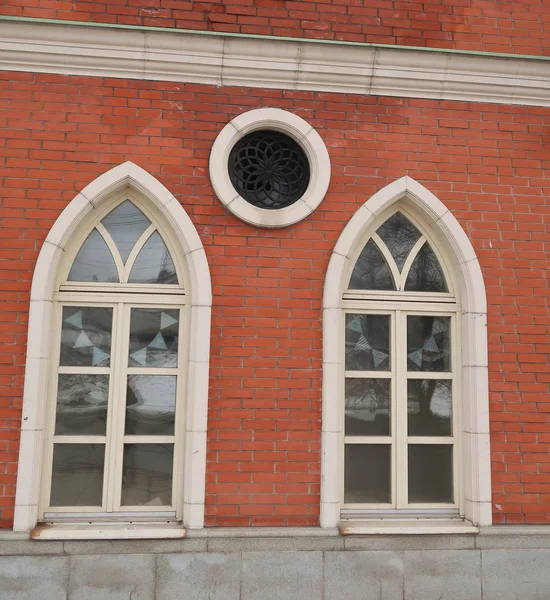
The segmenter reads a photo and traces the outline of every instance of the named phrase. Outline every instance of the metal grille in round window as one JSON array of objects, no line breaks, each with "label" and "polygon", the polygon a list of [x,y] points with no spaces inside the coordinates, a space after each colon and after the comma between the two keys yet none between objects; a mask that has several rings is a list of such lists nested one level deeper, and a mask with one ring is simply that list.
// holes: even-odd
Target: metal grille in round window
[{"label": "metal grille in round window", "polygon": [[228,166],[230,179],[237,192],[249,203],[259,208],[268,209],[280,209],[288,206],[299,200],[308,187],[310,179],[310,166],[305,152],[292,138],[279,132],[267,130],[259,130],[245,136],[234,145],[229,156]]}]

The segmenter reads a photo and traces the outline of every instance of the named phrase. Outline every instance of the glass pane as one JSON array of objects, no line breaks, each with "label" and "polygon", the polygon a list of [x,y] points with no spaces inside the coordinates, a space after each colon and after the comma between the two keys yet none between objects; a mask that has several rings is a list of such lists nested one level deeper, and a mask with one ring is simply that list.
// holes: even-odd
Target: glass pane
[{"label": "glass pane", "polygon": [[112,308],[100,307],[85,307],[63,306],[60,358],[60,366],[87,366],[108,367],[110,363],[111,329],[112,325]]},{"label": "glass pane", "polygon": [[408,477],[409,503],[453,503],[453,470],[452,461],[453,445],[421,445],[411,444],[408,448]]},{"label": "glass pane", "polygon": [[396,290],[391,272],[383,256],[375,242],[373,240],[369,240],[360,255],[354,267],[350,281],[349,289],[370,290]]},{"label": "glass pane", "polygon": [[122,493],[121,506],[170,506],[172,502],[172,477],[173,455],[173,444],[125,444],[124,449],[122,484]]},{"label": "glass pane", "polygon": [[160,310],[156,309],[141,309],[135,308],[131,310],[130,331],[129,367],[177,367],[179,310],[175,309]]},{"label": "glass pane", "polygon": [[427,241],[422,247],[412,263],[407,279],[405,287],[405,291],[441,292],[449,292],[446,283],[439,261]]},{"label": "glass pane", "polygon": [[90,234],[80,249],[73,263],[67,281],[88,282],[119,282],[118,273],[111,253],[105,241],[95,228]]},{"label": "glass pane", "polygon": [[452,432],[452,380],[438,380],[428,379],[426,380],[408,380],[408,436],[450,436]]},{"label": "glass pane", "polygon": [[345,385],[345,435],[390,435],[390,392],[391,379],[346,378]]},{"label": "glass pane", "polygon": [[175,267],[170,254],[162,238],[158,232],[154,232],[149,238],[140,251],[135,261],[130,274],[129,283],[146,283],[177,284],[178,282]]},{"label": "glass pane", "polygon": [[345,466],[344,503],[391,503],[391,445],[359,445],[345,445]]},{"label": "glass pane", "polygon": [[126,408],[126,424],[125,431],[126,435],[174,435],[174,421],[176,390],[176,376],[168,376],[132,375],[128,377]]},{"label": "glass pane", "polygon": [[405,216],[398,212],[389,218],[377,231],[377,233],[385,243],[396,262],[400,272],[406,260],[415,243],[417,242],[421,235],[417,229]]},{"label": "glass pane", "polygon": [[409,371],[431,371],[442,372],[451,370],[450,329],[450,317],[420,316],[414,316],[408,315],[407,320],[407,363]]},{"label": "glass pane", "polygon": [[54,448],[51,496],[50,506],[102,506],[104,458],[105,445],[101,444],[56,444]]},{"label": "glass pane", "polygon": [[109,375],[60,374],[58,381],[55,435],[106,435],[106,427],[109,385]]},{"label": "glass pane", "polygon": [[386,371],[390,369],[390,315],[383,315],[346,314],[346,370],[367,370]]},{"label": "glass pane", "polygon": [[147,217],[134,205],[130,201],[126,200],[109,213],[101,222],[113,239],[121,256],[123,262],[125,263],[132,249],[139,238],[151,223]]}]

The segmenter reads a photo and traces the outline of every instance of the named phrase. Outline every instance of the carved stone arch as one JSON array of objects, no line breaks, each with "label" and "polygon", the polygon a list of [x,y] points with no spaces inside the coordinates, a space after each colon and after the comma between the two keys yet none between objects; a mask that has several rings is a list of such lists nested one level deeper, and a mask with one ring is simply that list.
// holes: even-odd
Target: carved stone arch
[{"label": "carved stone arch", "polygon": [[14,526],[14,531],[31,531],[37,523],[42,460],[44,448],[44,434],[50,347],[50,326],[56,277],[65,250],[73,235],[91,212],[114,193],[128,187],[136,191],[162,213],[181,254],[187,270],[191,325],[186,390],[185,446],[184,473],[184,527],[202,529],[204,521],[204,503],[209,354],[212,295],[209,269],[203,245],[191,220],[181,205],[165,186],[144,170],[131,162],[125,162],[100,176],[84,188],[65,208],[52,227],[41,249],[34,272],[31,289],[20,452],[19,457]]},{"label": "carved stone arch", "polygon": [[474,249],[469,239],[455,217],[435,195],[412,178],[405,176],[381,189],[359,208],[343,230],[335,246],[328,266],[323,295],[323,379],[321,521],[321,527],[337,527],[340,520],[340,490],[343,461],[343,420],[340,407],[341,381],[343,370],[343,355],[342,296],[346,288],[351,261],[359,244],[364,243],[366,234],[381,215],[397,202],[414,213],[437,242],[439,250],[454,266],[454,282],[460,301],[462,337],[462,375],[461,379],[463,480],[465,501],[465,518],[477,526],[490,525],[492,521],[489,427],[487,324],[487,304],[482,272]]}]

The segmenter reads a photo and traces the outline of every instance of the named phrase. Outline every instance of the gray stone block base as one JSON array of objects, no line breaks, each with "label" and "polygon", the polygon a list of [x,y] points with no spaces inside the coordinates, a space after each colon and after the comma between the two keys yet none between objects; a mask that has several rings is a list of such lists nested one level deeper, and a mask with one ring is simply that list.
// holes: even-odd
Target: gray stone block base
[{"label": "gray stone block base", "polygon": [[515,529],[497,527],[476,536],[360,536],[351,537],[312,535],[305,537],[234,537],[205,534],[196,539],[78,542],[51,542],[11,539],[5,534],[0,537],[0,600],[550,600],[550,528]]}]

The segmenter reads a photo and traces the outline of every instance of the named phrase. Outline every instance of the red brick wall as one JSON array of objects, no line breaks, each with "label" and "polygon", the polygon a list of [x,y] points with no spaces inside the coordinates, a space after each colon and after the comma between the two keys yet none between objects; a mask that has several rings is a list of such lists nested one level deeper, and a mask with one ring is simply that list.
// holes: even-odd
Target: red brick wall
[{"label": "red brick wall", "polygon": [[[546,522],[550,520],[550,288],[550,109],[283,91],[3,72],[0,76],[0,173],[1,218],[0,283],[0,525],[6,528],[12,523],[24,366],[29,293],[33,266],[42,242],[58,214],[83,187],[101,173],[130,159],[157,177],[182,203],[201,235],[210,264],[214,297],[213,311],[206,510],[208,525],[316,525],[319,511],[319,461],[321,413],[321,315],[322,287],[329,255],[344,225],[368,197],[393,180],[407,173],[427,186],[452,210],[471,238],[485,273],[489,304],[490,384],[495,522]],[[210,147],[218,131],[236,114],[260,106],[275,106],[296,112],[317,127],[330,152],[333,174],[328,196],[310,218],[288,229],[268,230],[248,226],[226,212],[211,190],[207,166]]]},{"label": "red brick wall", "polygon": [[270,35],[445,48],[455,48],[464,50],[541,55],[550,55],[550,3],[546,0],[427,0],[423,1],[407,0],[206,0],[201,2],[181,0],[4,0],[0,6],[0,14],[7,15],[152,26]]}]

